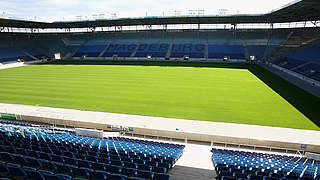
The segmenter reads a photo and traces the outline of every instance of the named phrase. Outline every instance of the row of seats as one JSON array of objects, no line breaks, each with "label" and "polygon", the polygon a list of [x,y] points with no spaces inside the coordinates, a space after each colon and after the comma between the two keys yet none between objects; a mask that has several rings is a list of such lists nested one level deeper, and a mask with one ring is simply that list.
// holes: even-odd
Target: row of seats
[{"label": "row of seats", "polygon": [[[4,123],[0,123],[0,160],[4,161],[8,164],[14,163],[19,165],[20,170],[24,171],[24,166],[29,167],[36,168],[36,171],[44,170],[48,170],[57,175],[62,173],[74,177],[91,178],[90,175],[99,171],[105,172],[105,179],[113,174],[117,174],[123,179],[130,177],[137,177],[147,179],[170,179],[170,175],[166,174],[167,170],[171,168],[177,160],[182,154],[184,146],[166,143],[152,142],[127,138],[115,137],[102,139],[82,136],[77,136],[73,133],[60,131],[54,131],[50,129],[30,126],[21,126],[16,124]],[[3,172],[9,176],[13,176],[9,170]],[[27,178],[28,173],[22,175]]]},{"label": "row of seats", "polygon": [[[130,57],[132,54],[135,57],[145,57],[149,55],[153,57],[165,57],[170,50],[170,57],[175,58],[181,58],[187,55],[192,58],[204,58],[205,54],[205,44],[193,44],[189,43],[181,44],[173,44],[171,48],[169,43],[163,43],[161,44],[139,44],[141,45],[133,44],[113,44],[109,45],[105,52],[102,55],[102,57],[113,57],[115,54],[119,57]],[[208,58],[218,58],[222,59],[223,57],[228,56],[233,59],[245,59],[244,52],[244,47],[241,45],[235,45],[229,44],[219,45],[210,44],[208,47]],[[74,57],[81,57],[85,55],[88,57],[98,57],[101,52],[103,52],[105,46],[101,45],[84,45],[75,53]],[[133,52],[137,49],[134,55]]]},{"label": "row of seats", "polygon": [[87,150],[84,148],[80,149],[72,148],[66,148],[62,146],[47,146],[43,144],[39,143],[33,144],[28,144],[24,142],[11,140],[12,141],[2,142],[0,141],[1,146],[0,147],[0,151],[3,151],[13,153],[18,153],[25,155],[30,155],[37,158],[51,159],[51,156],[55,155],[68,157],[68,158],[88,160],[95,162],[102,162],[109,163],[118,162],[119,164],[128,163],[136,163],[158,167],[163,167],[168,168],[172,167],[175,162],[175,160],[171,158],[163,157],[158,157],[150,155],[145,155],[140,153],[120,151],[119,152],[113,151],[97,151]]},{"label": "row of seats", "polygon": [[54,172],[46,170],[41,170],[43,169],[38,170],[35,168],[28,166],[22,166],[18,164],[12,163],[6,163],[2,161],[0,161],[0,176],[4,177],[8,177],[14,179],[19,179],[42,180],[67,180],[71,179],[76,180],[93,179],[100,180],[104,180],[108,179],[113,180],[144,180],[144,178],[134,177],[127,177],[123,175],[119,174],[113,174],[103,171],[94,171],[89,169],[73,167],[72,171],[68,171],[71,173],[69,174],[65,174],[66,171],[61,171],[61,173],[59,173],[55,174]]},{"label": "row of seats", "polygon": [[311,46],[310,46],[293,53],[288,57],[280,59],[274,62],[273,63],[284,68],[288,69],[306,76],[313,79],[320,81],[320,56],[318,52],[319,52],[320,48],[320,44],[316,44]]},{"label": "row of seats", "polygon": [[237,179],[241,178],[250,179],[299,179],[303,180],[320,179],[320,161],[313,160],[298,156],[290,156],[273,154],[241,151],[224,149],[220,149],[212,148],[212,160],[214,164],[216,170],[220,179]]},{"label": "row of seats", "polygon": [[278,65],[279,66],[293,71],[306,76],[315,80],[320,81],[320,75],[319,77],[320,71],[320,59],[317,64],[317,62],[312,62],[308,63],[308,61],[291,58],[284,58],[274,62],[274,64]]}]

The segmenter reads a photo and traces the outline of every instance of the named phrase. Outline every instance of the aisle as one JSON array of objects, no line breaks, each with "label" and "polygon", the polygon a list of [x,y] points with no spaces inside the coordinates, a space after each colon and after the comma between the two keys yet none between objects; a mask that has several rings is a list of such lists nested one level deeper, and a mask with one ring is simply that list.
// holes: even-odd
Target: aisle
[{"label": "aisle", "polygon": [[216,175],[211,158],[210,146],[205,145],[191,144],[187,144],[183,155],[169,172],[172,176],[172,180],[210,180],[215,179]]}]

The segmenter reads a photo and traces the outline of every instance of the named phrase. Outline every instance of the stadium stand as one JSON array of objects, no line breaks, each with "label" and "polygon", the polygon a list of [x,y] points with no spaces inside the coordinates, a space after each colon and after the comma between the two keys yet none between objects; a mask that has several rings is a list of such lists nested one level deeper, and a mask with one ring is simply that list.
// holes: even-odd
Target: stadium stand
[{"label": "stadium stand", "polygon": [[41,50],[43,49],[38,48],[38,47],[35,42],[25,36],[19,37],[12,37],[0,34],[1,41],[0,44],[0,62],[4,62],[3,64],[11,63],[13,62],[17,62],[18,59],[23,59],[24,61],[28,61],[35,60],[39,59],[47,55]]},{"label": "stadium stand", "polygon": [[[53,34],[36,35],[28,37],[21,35],[9,36],[3,35],[3,40],[0,44],[2,51],[7,53],[1,53],[1,62],[15,60],[19,58],[26,60],[30,60],[39,59],[44,56],[53,58],[55,53],[60,52],[63,59],[82,58],[110,58],[115,56],[122,57],[134,57],[145,58],[148,56],[156,58],[182,58],[185,56],[192,58],[222,59],[226,57],[229,59],[238,59],[247,60],[254,56],[256,60],[266,59],[281,48],[280,45],[287,43],[287,38],[293,30],[275,31],[259,30],[250,31],[242,30],[235,31],[221,30],[216,31],[198,32],[193,31],[175,32],[141,31],[133,32],[103,32],[95,34],[63,34],[59,35]],[[14,44],[10,43],[12,41],[16,42]]]},{"label": "stadium stand", "polygon": [[280,59],[274,62],[274,64],[275,64],[282,67],[296,72],[316,80],[320,81],[320,76],[319,78],[320,70],[320,54],[319,56],[320,45],[316,44],[305,48],[289,56],[290,57]]},{"label": "stadium stand", "polygon": [[218,179],[236,179],[240,178],[245,179],[299,179],[303,180],[316,179],[320,179],[320,161],[305,158],[305,157],[282,155],[253,152],[234,150],[212,148],[212,160],[218,175]]},{"label": "stadium stand", "polygon": [[170,175],[166,174],[168,169],[172,168],[176,161],[182,156],[184,145],[173,144],[120,137],[96,138],[76,135],[72,132],[58,130],[26,124],[6,122],[0,122],[0,176],[12,178],[45,179],[68,179],[74,178],[95,179],[159,179],[161,180],[170,179]]},{"label": "stadium stand", "polygon": [[93,37],[85,43],[83,44],[78,40],[82,38],[84,39],[89,37],[80,36],[76,38],[73,37],[69,39],[65,36],[66,48],[66,52],[70,54],[76,50],[73,57],[111,57],[115,56],[122,57],[145,57],[149,56],[153,57],[162,58],[168,57],[175,58],[182,58],[187,55],[191,58],[203,58],[207,57],[213,59],[222,59],[227,56],[231,59],[246,59],[244,44],[246,44],[248,50],[247,55],[254,56],[258,59],[262,59],[278,46],[279,46],[286,36],[286,32],[278,33],[273,36],[267,37],[263,31],[252,32],[248,33],[239,31],[236,35],[233,31],[218,31],[216,32],[181,32],[177,33],[171,32],[147,32],[125,33],[116,33],[102,34]]}]

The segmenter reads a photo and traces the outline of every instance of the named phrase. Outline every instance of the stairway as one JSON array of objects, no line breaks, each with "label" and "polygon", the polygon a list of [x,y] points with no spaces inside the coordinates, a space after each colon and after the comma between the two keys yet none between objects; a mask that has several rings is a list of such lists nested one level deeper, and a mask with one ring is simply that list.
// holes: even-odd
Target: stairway
[{"label": "stairway", "polygon": [[297,66],[290,69],[292,71],[293,71],[300,68],[312,63],[320,61],[318,58],[317,60],[313,60],[309,61]]},{"label": "stairway", "polygon": [[35,60],[40,60],[38,58],[32,55],[26,51],[20,49],[20,51],[27,55],[28,56]]},{"label": "stairway", "polygon": [[177,162],[173,168],[168,171],[168,174],[170,174],[173,180],[214,180],[217,175],[214,169],[214,167],[211,158],[212,153],[210,152],[211,148],[211,147],[207,145],[195,144],[187,144],[186,147],[182,156]]},{"label": "stairway", "polygon": [[290,32],[287,37],[277,49],[270,54],[266,59],[272,62],[273,61],[290,56],[293,53],[305,48],[306,47],[311,45],[319,40],[320,40],[319,31],[320,30],[314,29],[310,29],[308,30],[299,30]]},{"label": "stairway", "polygon": [[135,57],[136,53],[139,48],[142,41],[143,37],[141,37],[136,47],[131,54],[130,57]]},{"label": "stairway", "polygon": [[166,59],[170,58],[173,45],[175,37],[174,36],[173,34],[172,39],[171,41],[167,52],[165,58]]},{"label": "stairway", "polygon": [[244,36],[242,36],[243,44],[245,55],[246,60],[249,60],[250,59],[248,50],[247,45],[247,44],[246,40]]},{"label": "stairway", "polygon": [[105,53],[112,43],[113,39],[111,39],[108,44],[107,44],[103,50],[98,56],[99,57],[103,56],[104,52]]},{"label": "stairway", "polygon": [[67,53],[63,58],[63,59],[67,59],[74,56],[81,47],[89,41],[89,39],[87,39],[84,41],[72,52]]},{"label": "stairway", "polygon": [[204,55],[204,58],[208,59],[208,34],[206,37],[206,43]]}]

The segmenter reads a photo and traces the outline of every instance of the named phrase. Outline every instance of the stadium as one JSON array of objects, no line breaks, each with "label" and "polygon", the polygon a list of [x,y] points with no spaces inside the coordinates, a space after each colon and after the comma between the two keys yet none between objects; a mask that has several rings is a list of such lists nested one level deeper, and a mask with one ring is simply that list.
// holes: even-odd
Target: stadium
[{"label": "stadium", "polygon": [[145,179],[170,180],[217,179],[221,180],[246,179],[299,179],[303,180],[320,179],[320,27],[320,0],[297,0],[269,13],[259,14],[164,16],[155,16],[86,20],[48,22],[0,18],[0,179],[35,179],[39,180],[72,179],[76,180],[90,179],[141,180]]}]

